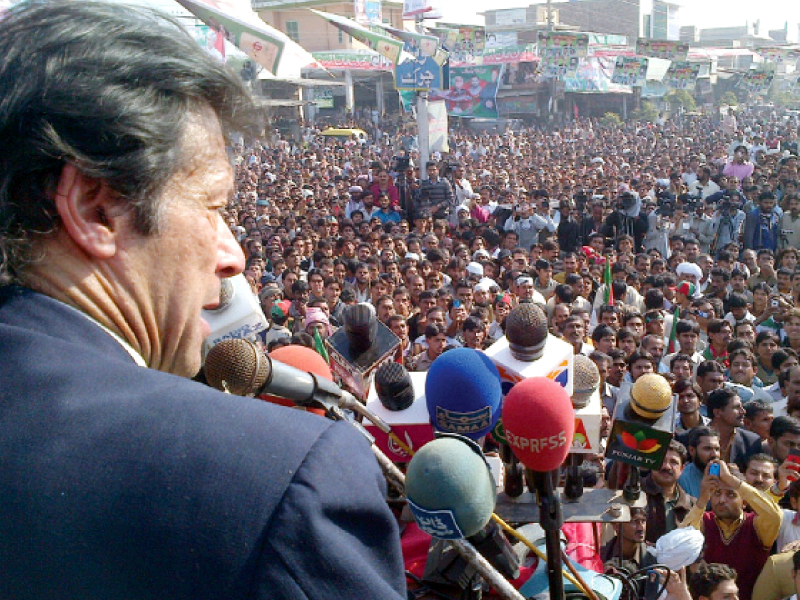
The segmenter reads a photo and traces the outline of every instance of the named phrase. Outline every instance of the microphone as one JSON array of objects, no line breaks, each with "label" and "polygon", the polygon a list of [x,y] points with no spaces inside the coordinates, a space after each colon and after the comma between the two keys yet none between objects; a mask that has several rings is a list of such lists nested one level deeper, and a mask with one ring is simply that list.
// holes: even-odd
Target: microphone
[{"label": "microphone", "polygon": [[377,318],[375,309],[371,304],[363,303],[347,306],[344,312],[344,328],[349,345],[352,353],[357,354],[367,351],[373,344],[376,338],[377,326]]},{"label": "microphone", "polygon": [[571,400],[566,390],[553,380],[543,377],[535,377],[523,381],[515,385],[505,398],[503,408],[503,423],[507,440],[513,452],[520,462],[533,472],[533,481],[537,494],[540,524],[545,531],[548,579],[551,598],[564,598],[561,551],[559,531],[563,523],[560,503],[554,489],[553,476],[569,454],[575,429],[575,418]]},{"label": "microphone", "polygon": [[402,364],[393,361],[382,364],[375,372],[375,386],[378,398],[381,403],[387,410],[400,411],[407,409],[415,400],[415,391],[409,373]]},{"label": "microphone", "polygon": [[495,506],[496,492],[494,480],[484,457],[478,445],[468,440],[449,435],[429,442],[416,453],[409,463],[406,473],[406,492],[410,508],[420,529],[436,539],[460,539],[478,534],[490,520]]},{"label": "microphone", "polygon": [[215,345],[225,339],[253,337],[268,327],[268,322],[256,297],[242,273],[233,277],[226,278],[221,281],[219,305],[213,309],[205,309],[201,311],[203,319],[209,324],[210,332],[204,341],[203,348],[205,355]]},{"label": "microphone", "polygon": [[505,398],[502,409],[503,423],[506,438],[514,454],[522,464],[534,472],[545,473],[559,468],[569,453],[575,428],[575,419],[571,401],[565,389],[553,380],[543,377],[535,377],[521,381],[514,386]]},{"label": "microphone", "polygon": [[574,356],[573,387],[573,392],[571,398],[573,407],[577,410],[585,407],[588,405],[592,395],[598,390],[600,383],[600,373],[595,363],[589,358],[581,354]]},{"label": "microphone", "polygon": [[[330,368],[323,357],[318,353],[310,348],[299,345],[288,345],[276,349],[268,355],[271,359],[292,367],[314,374],[329,381],[333,381]],[[297,407],[295,403],[290,400],[270,394],[258,394],[259,399],[284,406]],[[324,416],[325,412],[323,409],[307,407],[305,410]]]},{"label": "microphone", "polygon": [[534,362],[542,357],[549,333],[546,314],[537,304],[528,303],[519,305],[510,311],[506,319],[506,326],[505,333],[511,354],[516,359],[523,362]]},{"label": "microphone", "polygon": [[393,360],[400,344],[399,338],[385,325],[377,320],[375,310],[370,304],[362,303],[346,307],[344,315],[344,325],[326,340],[329,351],[331,370],[345,388],[361,401],[366,401],[375,371],[382,364]]},{"label": "microphone", "polygon": [[675,405],[669,382],[659,374],[648,373],[639,377],[631,387],[621,389],[621,393],[614,411],[612,426],[605,457],[639,468],[652,469],[660,468],[674,431]]},{"label": "microphone", "polygon": [[476,440],[490,432],[499,418],[502,391],[499,373],[496,366],[484,353],[468,348],[455,348],[444,353],[434,360],[429,369],[425,385],[426,402],[431,422],[436,430],[463,435],[471,439]]},{"label": "microphone", "polygon": [[[519,577],[519,561],[512,547],[497,524],[490,522],[496,499],[495,483],[480,447],[474,442],[461,436],[444,434],[444,437],[429,442],[411,459],[406,474],[406,491],[409,507],[420,529],[437,540],[452,540],[466,538],[493,566],[512,579]],[[434,542],[426,564],[425,579],[460,584],[463,588],[472,580],[475,570],[453,551],[440,543]]]},{"label": "microphone", "polygon": [[370,412],[350,394],[337,386],[334,382],[318,375],[300,370],[272,359],[251,342],[243,339],[231,339],[220,342],[209,351],[204,365],[207,382],[213,387],[219,390],[242,396],[270,394],[291,400],[300,406],[320,405],[328,409],[334,407],[350,409],[369,419],[385,432],[389,431],[388,425]]}]

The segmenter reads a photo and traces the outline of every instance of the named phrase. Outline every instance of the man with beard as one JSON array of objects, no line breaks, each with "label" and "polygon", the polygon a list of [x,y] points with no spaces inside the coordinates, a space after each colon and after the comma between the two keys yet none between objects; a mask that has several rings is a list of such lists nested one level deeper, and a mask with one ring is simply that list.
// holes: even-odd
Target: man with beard
[{"label": "man with beard", "polygon": [[[771,547],[778,537],[782,516],[779,507],[771,496],[761,493],[752,486],[732,474],[724,461],[715,460],[710,463],[719,466],[719,476],[708,473],[710,465],[706,469],[697,501],[681,525],[694,527],[704,533],[706,539],[703,557],[706,562],[726,564],[736,570],[741,600],[751,600],[755,581],[768,559]],[[752,512],[744,512],[744,501],[748,504]],[[710,500],[711,511],[704,510]]]},{"label": "man with beard", "polygon": [[688,434],[687,445],[691,462],[687,464],[677,482],[686,493],[694,497],[699,496],[704,473],[708,462],[720,458],[720,452],[719,433],[707,426],[699,426],[692,429]]},{"label": "man with beard", "polygon": [[685,446],[676,440],[671,440],[660,468],[652,471],[643,481],[643,489],[647,498],[647,519],[646,542],[654,543],[663,535],[675,529],[680,522],[686,517],[694,503],[694,498],[689,495],[678,485],[678,481],[684,469],[688,456]]},{"label": "man with beard", "polygon": [[745,462],[749,456],[762,452],[763,449],[760,436],[744,428],[744,419],[745,413],[741,399],[735,390],[728,388],[721,388],[709,393],[707,400],[707,408],[711,421],[708,425],[720,433],[721,459],[727,462],[732,462],[737,464],[740,470],[744,471]]}]

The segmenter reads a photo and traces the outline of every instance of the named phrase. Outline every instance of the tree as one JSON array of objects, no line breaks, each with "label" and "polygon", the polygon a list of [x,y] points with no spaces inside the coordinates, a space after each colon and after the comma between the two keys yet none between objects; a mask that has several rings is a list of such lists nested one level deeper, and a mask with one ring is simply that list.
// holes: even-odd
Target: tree
[{"label": "tree", "polygon": [[685,110],[692,111],[696,109],[696,103],[694,97],[686,90],[673,90],[664,97],[674,110],[674,108],[681,107]]},{"label": "tree", "polygon": [[736,96],[732,91],[725,92],[720,98],[718,103],[721,105],[734,106],[738,106],[739,102]]},{"label": "tree", "polygon": [[600,120],[601,124],[606,127],[618,126],[622,125],[622,119],[617,113],[613,112],[606,112]]},{"label": "tree", "polygon": [[641,101],[641,107],[632,111],[630,116],[635,120],[654,122],[659,118],[659,110],[653,103],[647,100]]}]

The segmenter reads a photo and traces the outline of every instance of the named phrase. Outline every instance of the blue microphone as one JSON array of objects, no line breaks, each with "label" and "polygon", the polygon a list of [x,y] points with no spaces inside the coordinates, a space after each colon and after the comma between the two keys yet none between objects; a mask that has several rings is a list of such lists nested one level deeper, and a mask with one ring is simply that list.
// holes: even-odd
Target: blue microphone
[{"label": "blue microphone", "polygon": [[434,360],[428,371],[425,388],[426,400],[431,422],[436,430],[443,432],[463,435],[471,439],[476,440],[490,432],[500,416],[502,393],[500,376],[497,368],[491,360],[483,353],[473,349],[458,348],[447,351]]}]

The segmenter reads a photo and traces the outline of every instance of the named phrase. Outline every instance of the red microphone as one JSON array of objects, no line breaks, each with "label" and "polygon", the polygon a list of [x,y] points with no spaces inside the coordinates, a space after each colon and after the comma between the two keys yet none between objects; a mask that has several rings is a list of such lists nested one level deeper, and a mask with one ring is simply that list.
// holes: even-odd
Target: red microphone
[{"label": "red microphone", "polygon": [[520,462],[533,472],[547,472],[557,469],[566,459],[571,447],[575,429],[575,414],[571,400],[565,389],[558,383],[546,377],[532,377],[517,383],[505,397],[502,410],[503,425],[506,437],[513,452]]},{"label": "red microphone", "polygon": [[539,521],[545,532],[548,580],[551,598],[564,598],[564,589],[559,531],[563,521],[560,502],[555,490],[553,476],[566,459],[571,448],[575,427],[575,416],[571,400],[564,387],[547,377],[535,377],[518,382],[505,397],[502,411],[503,425],[507,441],[518,460],[531,471],[539,509]]}]

